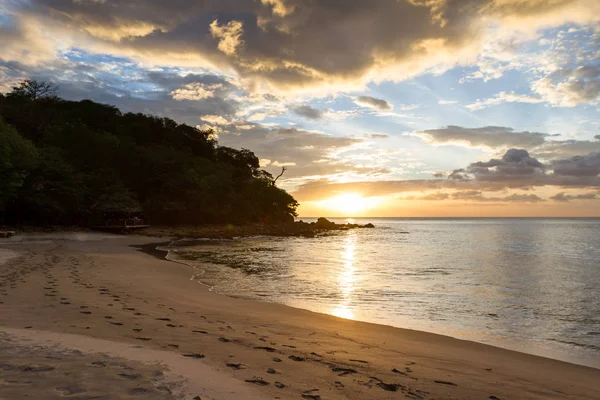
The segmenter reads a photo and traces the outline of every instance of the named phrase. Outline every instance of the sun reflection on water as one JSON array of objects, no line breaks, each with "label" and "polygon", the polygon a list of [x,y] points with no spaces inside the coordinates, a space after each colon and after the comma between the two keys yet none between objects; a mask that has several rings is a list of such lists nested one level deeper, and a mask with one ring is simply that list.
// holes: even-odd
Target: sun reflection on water
[{"label": "sun reflection on water", "polygon": [[341,253],[341,260],[343,264],[343,268],[337,278],[338,280],[338,285],[342,293],[342,300],[340,304],[330,312],[333,315],[341,318],[354,319],[353,307],[351,306],[353,293],[355,289],[355,275],[356,269],[354,265],[356,240],[356,235],[351,233],[347,237],[345,240],[344,247]]}]

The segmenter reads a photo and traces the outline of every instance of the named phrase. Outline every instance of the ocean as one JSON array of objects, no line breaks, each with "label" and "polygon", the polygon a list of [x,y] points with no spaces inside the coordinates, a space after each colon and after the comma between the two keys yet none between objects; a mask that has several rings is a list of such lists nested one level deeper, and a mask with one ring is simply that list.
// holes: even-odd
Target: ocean
[{"label": "ocean", "polygon": [[365,219],[354,220],[359,223],[374,223],[376,229],[357,229],[314,238],[288,238],[258,237],[230,240],[184,241],[169,247],[169,259],[185,263],[194,268],[195,278],[215,291],[225,295],[279,303],[345,318],[431,332],[587,365],[600,367],[600,219]]}]

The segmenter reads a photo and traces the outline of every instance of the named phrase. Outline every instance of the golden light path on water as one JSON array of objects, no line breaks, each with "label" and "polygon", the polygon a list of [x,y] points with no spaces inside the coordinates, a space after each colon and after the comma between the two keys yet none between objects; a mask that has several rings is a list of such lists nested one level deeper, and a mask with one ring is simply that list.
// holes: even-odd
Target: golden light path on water
[{"label": "golden light path on water", "polygon": [[352,233],[345,238],[345,244],[341,254],[341,260],[343,264],[343,267],[338,277],[339,285],[343,298],[342,302],[335,308],[330,313],[335,316],[348,319],[354,319],[354,314],[352,305],[352,297],[355,290],[356,268],[354,265],[356,240],[356,234]]}]

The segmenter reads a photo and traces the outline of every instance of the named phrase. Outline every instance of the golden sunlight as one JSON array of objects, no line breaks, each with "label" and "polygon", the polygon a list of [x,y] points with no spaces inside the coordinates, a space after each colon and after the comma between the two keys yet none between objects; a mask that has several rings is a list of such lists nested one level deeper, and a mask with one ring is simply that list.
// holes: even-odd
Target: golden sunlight
[{"label": "golden sunlight", "polygon": [[316,202],[315,203],[317,206],[341,213],[345,214],[347,216],[356,216],[365,211],[379,206],[380,200],[376,198],[367,198],[355,193],[347,193],[328,199]]}]

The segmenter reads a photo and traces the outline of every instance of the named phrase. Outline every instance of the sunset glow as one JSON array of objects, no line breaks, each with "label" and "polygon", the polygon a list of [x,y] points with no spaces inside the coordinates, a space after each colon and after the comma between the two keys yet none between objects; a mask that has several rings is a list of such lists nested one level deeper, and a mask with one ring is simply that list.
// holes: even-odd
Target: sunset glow
[{"label": "sunset glow", "polygon": [[299,215],[378,216],[481,216],[542,215],[553,216],[600,216],[600,3],[596,0],[533,1],[511,0],[472,0],[461,6],[445,0],[352,0],[336,3],[283,0],[206,2],[180,1],[175,8],[167,2],[130,1],[124,8],[116,1],[14,1],[0,7],[0,37],[4,46],[0,59],[0,91],[5,92],[25,76],[59,84],[61,97],[76,100],[88,99],[116,106],[124,112],[143,112],[209,130],[222,146],[252,150],[260,161],[260,167],[276,176],[286,167],[286,172],[276,183],[299,201]]},{"label": "sunset glow", "polygon": [[326,200],[314,202],[314,204],[331,212],[339,213],[341,215],[350,217],[355,216],[359,216],[368,210],[376,209],[381,203],[381,199],[371,198],[365,198],[358,194],[354,193],[347,193]]}]

